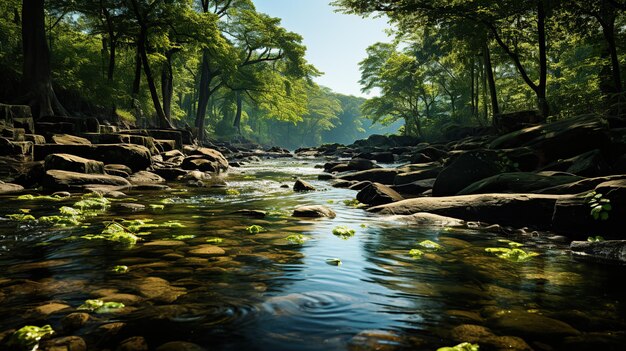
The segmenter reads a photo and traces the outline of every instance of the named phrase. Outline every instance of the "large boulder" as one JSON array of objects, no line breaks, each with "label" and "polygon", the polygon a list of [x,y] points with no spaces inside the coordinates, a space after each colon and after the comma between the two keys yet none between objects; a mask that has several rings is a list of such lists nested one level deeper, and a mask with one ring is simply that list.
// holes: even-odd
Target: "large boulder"
[{"label": "large boulder", "polygon": [[395,158],[393,153],[385,151],[386,152],[376,152],[362,153],[357,156],[358,158],[370,160],[374,160],[381,163],[391,163],[395,162]]},{"label": "large boulder", "polygon": [[51,137],[51,139],[52,143],[56,144],[67,145],[91,145],[92,143],[88,139],[80,137],[74,135],[64,134],[56,134]]},{"label": "large boulder", "polygon": [[370,208],[369,211],[389,215],[407,215],[424,212],[466,220],[521,227],[532,226],[549,230],[552,226],[552,217],[557,200],[574,198],[574,196],[566,195],[511,194],[484,194],[482,195],[469,195],[433,198],[429,197],[410,199]]},{"label": "large boulder", "polygon": [[362,203],[375,206],[403,200],[404,198],[398,193],[389,187],[385,185],[378,183],[372,183],[362,189],[357,195],[357,200]]},{"label": "large boulder", "polygon": [[6,183],[0,181],[0,195],[18,193],[24,190],[24,187],[18,184]]},{"label": "large boulder", "polygon": [[360,158],[356,157],[358,158],[354,158],[348,162],[347,166],[347,170],[356,171],[368,170],[371,169],[375,168],[379,168],[381,167],[377,165],[375,161],[367,159]]},{"label": "large boulder", "polygon": [[554,186],[537,191],[537,193],[550,194],[575,194],[592,191],[597,186],[602,183],[608,182],[610,181],[626,179],[626,174],[618,175],[602,177],[592,178],[584,178],[580,180],[570,183],[563,184]]},{"label": "large boulder", "polygon": [[88,185],[99,185],[122,186],[129,186],[131,185],[126,179],[115,176],[100,174],[88,174],[59,170],[47,170],[42,181],[44,188],[55,190],[64,190],[80,188],[84,188]]},{"label": "large boulder", "polygon": [[391,186],[391,188],[401,194],[412,195],[421,195],[425,192],[431,190],[436,180],[435,178],[428,178],[430,179],[425,179],[405,184]]},{"label": "large boulder", "polygon": [[217,165],[217,169],[220,171],[225,171],[228,169],[229,165],[228,161],[221,152],[214,149],[203,147],[195,147],[185,146],[184,149],[185,153],[189,155],[196,155],[213,162]]},{"label": "large boulder", "polygon": [[459,156],[449,165],[440,172],[433,186],[433,196],[447,196],[456,194],[468,186],[478,181],[498,174],[504,171],[504,166],[499,155],[495,151],[485,150],[477,150],[463,153]]},{"label": "large boulder", "polygon": [[571,243],[570,248],[576,256],[581,257],[626,263],[626,240],[610,240],[606,241],[575,241]]},{"label": "large boulder", "polygon": [[497,114],[494,118],[494,125],[499,131],[504,133],[508,133],[519,130],[526,127],[533,125],[542,121],[542,119],[539,114],[537,110],[528,110],[524,111],[520,111],[509,113]]},{"label": "large boulder", "polygon": [[427,179],[436,178],[441,172],[443,168],[439,166],[432,166],[434,167],[403,173],[399,173],[394,179],[394,185],[400,185],[407,184]]},{"label": "large boulder", "polygon": [[319,205],[311,205],[309,206],[299,206],[295,208],[293,213],[293,217],[321,218],[324,217],[331,218],[335,218],[336,214],[333,210],[325,206]]},{"label": "large boulder", "polygon": [[45,170],[62,170],[80,173],[93,174],[104,174],[104,163],[99,161],[92,160],[69,154],[49,154],[44,161]]},{"label": "large boulder", "polygon": [[307,182],[299,178],[298,178],[294,184],[293,189],[294,191],[298,192],[315,191],[316,189],[314,186]]},{"label": "large boulder", "polygon": [[127,179],[131,184],[135,185],[158,184],[163,184],[167,181],[164,178],[154,173],[146,171],[139,171],[129,176]]},{"label": "large boulder", "polygon": [[559,175],[551,176],[534,173],[517,172],[513,173],[504,173],[480,180],[470,185],[458,192],[458,195],[480,194],[487,193],[533,193],[543,189],[565,184],[569,184],[584,179],[581,177],[570,175]]},{"label": "large boulder", "polygon": [[400,171],[396,169],[379,168],[381,169],[373,169],[355,172],[341,176],[340,179],[344,180],[353,181],[364,181],[368,180],[370,181],[388,185],[393,184],[394,180],[396,176]]},{"label": "large boulder", "polygon": [[64,153],[104,162],[106,164],[123,164],[129,167],[134,171],[144,170],[152,165],[152,158],[149,149],[143,146],[131,144],[108,144],[86,145],[68,145],[44,144],[42,145],[35,145],[35,160],[44,160],[46,156],[53,154]]}]

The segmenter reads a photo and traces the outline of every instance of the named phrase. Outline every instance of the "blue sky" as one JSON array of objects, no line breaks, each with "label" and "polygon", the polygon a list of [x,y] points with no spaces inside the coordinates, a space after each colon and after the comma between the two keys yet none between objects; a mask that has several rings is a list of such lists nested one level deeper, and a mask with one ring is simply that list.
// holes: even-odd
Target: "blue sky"
[{"label": "blue sky", "polygon": [[385,34],[384,30],[389,27],[384,18],[362,18],[358,16],[335,13],[335,8],[329,5],[330,0],[254,0],[257,10],[282,19],[283,26],[289,30],[301,34],[304,38],[304,43],[307,47],[307,60],[325,74],[316,80],[320,84],[328,87],[337,92],[350,95],[364,96],[358,83],[360,76],[358,64],[365,56],[365,49],[376,42],[383,41],[387,42],[391,39]]}]

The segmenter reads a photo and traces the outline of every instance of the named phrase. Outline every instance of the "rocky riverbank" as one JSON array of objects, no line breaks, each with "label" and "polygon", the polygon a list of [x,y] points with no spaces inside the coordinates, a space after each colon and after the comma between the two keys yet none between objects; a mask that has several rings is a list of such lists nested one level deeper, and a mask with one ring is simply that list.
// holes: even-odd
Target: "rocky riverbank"
[{"label": "rocky riverbank", "polygon": [[[369,211],[387,215],[403,215],[410,220],[420,213],[429,213],[478,223],[484,226],[505,226],[532,231],[552,231],[575,240],[585,239],[593,234],[615,239],[623,239],[626,220],[626,121],[618,118],[604,119],[593,115],[522,128],[502,135],[483,134],[478,136],[468,136],[450,141],[434,143],[423,143],[411,138],[396,136],[373,136],[349,146],[333,145],[297,150],[296,156],[329,157],[336,159],[323,165],[325,173],[319,178],[331,180],[333,186],[354,189],[358,200],[367,205]],[[626,251],[623,242],[613,241],[618,252]]]}]

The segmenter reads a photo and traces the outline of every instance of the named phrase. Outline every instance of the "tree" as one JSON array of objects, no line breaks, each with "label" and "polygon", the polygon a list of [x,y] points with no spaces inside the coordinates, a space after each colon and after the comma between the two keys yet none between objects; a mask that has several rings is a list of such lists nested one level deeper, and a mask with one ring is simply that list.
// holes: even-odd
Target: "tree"
[{"label": "tree", "polygon": [[22,90],[25,94],[25,99],[31,107],[34,115],[38,117],[58,115],[67,115],[67,112],[58,100],[52,85],[51,66],[50,52],[47,43],[45,24],[44,5],[44,0],[22,0],[22,36],[23,58],[22,83]]}]

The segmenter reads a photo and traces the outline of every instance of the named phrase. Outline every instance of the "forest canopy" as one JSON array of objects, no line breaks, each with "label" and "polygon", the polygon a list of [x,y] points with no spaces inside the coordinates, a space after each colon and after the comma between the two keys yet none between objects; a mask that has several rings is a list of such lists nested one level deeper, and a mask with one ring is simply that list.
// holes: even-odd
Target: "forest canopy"
[{"label": "forest canopy", "polygon": [[306,48],[300,35],[281,27],[281,20],[259,12],[251,0],[81,0],[41,0],[31,1],[5,0],[0,5],[0,69],[5,81],[0,90],[0,102],[31,104],[35,116],[68,115],[96,116],[111,123],[123,123],[146,127],[191,129],[199,137],[244,140],[293,148],[332,142],[350,143],[375,132],[394,131],[380,128],[370,129],[371,123],[363,119],[360,106],[366,99],[336,93],[315,83],[312,79],[322,74],[305,59]]}]

